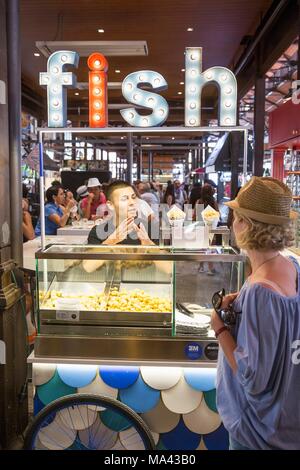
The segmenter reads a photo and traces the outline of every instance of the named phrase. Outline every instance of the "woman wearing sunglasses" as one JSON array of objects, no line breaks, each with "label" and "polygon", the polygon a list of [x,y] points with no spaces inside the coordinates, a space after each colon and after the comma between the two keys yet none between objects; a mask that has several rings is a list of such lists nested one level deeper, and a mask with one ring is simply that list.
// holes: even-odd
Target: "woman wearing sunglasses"
[{"label": "woman wearing sunglasses", "polygon": [[[300,356],[300,347],[296,350],[300,337],[300,267],[295,259],[290,259],[282,255],[281,251],[293,244],[295,212],[291,211],[292,195],[287,186],[272,178],[253,177],[241,190],[236,199],[226,204],[235,211],[233,227],[238,246],[246,251],[251,264],[252,272],[239,293],[224,296],[219,306],[212,315],[212,325],[220,344],[217,381],[217,407],[230,438],[230,449],[235,450],[300,449]],[[234,330],[226,328],[223,314],[228,309],[239,313]]]}]

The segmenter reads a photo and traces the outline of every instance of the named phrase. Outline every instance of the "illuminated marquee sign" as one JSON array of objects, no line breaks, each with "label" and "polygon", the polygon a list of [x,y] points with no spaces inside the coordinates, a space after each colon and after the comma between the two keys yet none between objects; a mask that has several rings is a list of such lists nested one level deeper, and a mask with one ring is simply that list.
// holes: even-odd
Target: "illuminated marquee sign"
[{"label": "illuminated marquee sign", "polygon": [[[237,83],[234,75],[228,68],[216,66],[202,72],[202,48],[187,47],[185,54],[185,127],[196,127],[201,126],[201,96],[203,87],[210,83],[217,86],[219,93],[219,126],[235,126],[237,109]],[[149,70],[143,70],[129,74],[122,83],[122,93],[125,99],[133,105],[139,106],[152,111],[148,116],[141,115],[138,110],[133,106],[120,111],[123,118],[129,125],[136,127],[152,127],[162,125],[168,117],[169,107],[166,99],[156,93],[167,89],[167,83],[164,77],[157,72]],[[79,60],[78,53],[70,51],[58,51],[49,56],[46,73],[40,73],[40,84],[47,87],[48,126],[57,128],[66,126],[67,114],[67,104],[66,87],[76,88],[76,77],[73,73],[64,71],[66,65],[77,67]],[[102,128],[107,127],[108,123],[107,108],[107,77],[108,63],[105,57],[99,53],[93,53],[88,57],[89,77],[89,127]],[[154,91],[142,90],[141,86],[151,87]]]}]

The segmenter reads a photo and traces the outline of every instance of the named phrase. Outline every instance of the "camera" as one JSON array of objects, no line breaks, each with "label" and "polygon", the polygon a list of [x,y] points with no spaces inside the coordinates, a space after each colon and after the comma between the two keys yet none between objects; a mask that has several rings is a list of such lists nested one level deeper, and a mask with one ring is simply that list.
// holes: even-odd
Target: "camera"
[{"label": "camera", "polygon": [[237,315],[241,313],[242,312],[236,312],[233,308],[232,304],[229,305],[228,308],[221,308],[225,294],[225,290],[224,288],[219,291],[213,294],[212,299],[212,304],[216,312],[220,318],[224,323],[227,326],[232,326],[236,324],[237,316]]}]

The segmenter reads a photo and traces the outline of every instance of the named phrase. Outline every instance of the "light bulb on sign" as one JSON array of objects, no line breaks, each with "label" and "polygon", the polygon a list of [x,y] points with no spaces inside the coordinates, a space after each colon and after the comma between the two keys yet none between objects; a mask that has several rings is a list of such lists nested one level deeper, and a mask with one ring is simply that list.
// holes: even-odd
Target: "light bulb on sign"
[{"label": "light bulb on sign", "polygon": [[154,105],[155,101],[154,98],[149,98],[148,97],[147,102],[150,106]]},{"label": "light bulb on sign", "polygon": [[213,78],[213,74],[210,72],[205,74],[205,78],[208,80],[211,80]]},{"label": "light bulb on sign", "polygon": [[189,122],[192,126],[196,124],[196,120],[193,118],[194,119],[190,119]]},{"label": "light bulb on sign", "polygon": [[59,72],[59,67],[55,66],[52,68],[52,72],[55,74],[58,74]]},{"label": "light bulb on sign", "polygon": [[[87,62],[90,70],[89,75],[89,117],[90,127],[101,128],[108,126],[108,110],[107,83],[107,77],[108,63],[104,55],[97,53],[92,53],[88,58]],[[94,109],[99,110],[101,109],[101,114],[94,113]]]},{"label": "light bulb on sign", "polygon": [[61,60],[63,63],[67,62],[68,58],[68,56],[64,55],[61,56]]},{"label": "light bulb on sign", "polygon": [[93,81],[95,84],[99,84],[101,81],[100,77],[98,76],[100,75],[96,75],[93,77]]},{"label": "light bulb on sign", "polygon": [[165,113],[164,109],[159,109],[159,113],[162,117]]},{"label": "light bulb on sign", "polygon": [[149,121],[148,120],[147,118],[143,118],[142,121],[143,125],[146,126],[147,126]]},{"label": "light bulb on sign", "polygon": [[225,124],[228,125],[232,124],[232,122],[231,118],[227,117],[225,120]]},{"label": "light bulb on sign", "polygon": [[155,86],[159,86],[161,82],[162,81],[158,78],[155,78],[154,82]]},{"label": "light bulb on sign", "polygon": [[225,107],[229,108],[233,105],[232,104],[230,100],[226,100],[224,104],[225,104]]},{"label": "light bulb on sign", "polygon": [[228,79],[228,75],[224,73],[221,75],[221,80],[224,81],[226,81]]},{"label": "light bulb on sign", "polygon": [[232,91],[232,87],[229,86],[225,88],[225,93],[227,94],[231,94],[233,90]]},{"label": "light bulb on sign", "polygon": [[196,104],[197,103],[194,102],[190,103],[190,109],[196,109]]}]

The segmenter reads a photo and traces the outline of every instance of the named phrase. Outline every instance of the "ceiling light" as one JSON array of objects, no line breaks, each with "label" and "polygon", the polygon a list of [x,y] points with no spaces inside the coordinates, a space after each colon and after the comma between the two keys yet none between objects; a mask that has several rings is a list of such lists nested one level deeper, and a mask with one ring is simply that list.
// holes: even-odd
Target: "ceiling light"
[{"label": "ceiling light", "polygon": [[180,82],[180,85],[184,85],[184,82]]},{"label": "ceiling light", "polygon": [[98,29],[98,33],[104,33],[104,29]]},{"label": "ceiling light", "polygon": [[40,53],[36,52],[34,54],[35,57],[40,57]]},{"label": "ceiling light", "polygon": [[189,32],[193,32],[194,29],[192,27],[188,27],[187,30]]},{"label": "ceiling light", "polygon": [[182,95],[182,92],[180,91],[179,90],[178,95]]},{"label": "ceiling light", "polygon": [[79,96],[79,92],[75,92],[75,96]]},{"label": "ceiling light", "polygon": [[117,70],[116,68],[115,73],[121,73],[121,72],[118,68]]},{"label": "ceiling light", "polygon": [[182,67],[181,72],[185,72],[185,68],[183,68]]},{"label": "ceiling light", "polygon": [[172,140],[175,140],[175,137],[172,137]]}]

